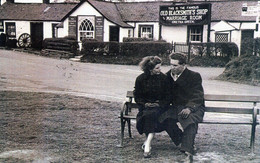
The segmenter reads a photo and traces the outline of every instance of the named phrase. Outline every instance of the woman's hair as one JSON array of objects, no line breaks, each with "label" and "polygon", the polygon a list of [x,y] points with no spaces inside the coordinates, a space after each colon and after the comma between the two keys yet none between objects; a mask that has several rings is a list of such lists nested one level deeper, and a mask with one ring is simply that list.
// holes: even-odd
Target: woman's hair
[{"label": "woman's hair", "polygon": [[155,68],[154,67],[158,64],[161,64],[162,62],[161,58],[160,58],[157,56],[147,56],[146,58],[145,56],[139,64],[140,68],[146,73],[147,73],[151,72],[149,71]]},{"label": "woman's hair", "polygon": [[187,58],[186,54],[178,52],[174,52],[169,55],[169,59],[172,59],[180,61],[179,62],[179,64],[181,64],[182,65],[187,63]]}]

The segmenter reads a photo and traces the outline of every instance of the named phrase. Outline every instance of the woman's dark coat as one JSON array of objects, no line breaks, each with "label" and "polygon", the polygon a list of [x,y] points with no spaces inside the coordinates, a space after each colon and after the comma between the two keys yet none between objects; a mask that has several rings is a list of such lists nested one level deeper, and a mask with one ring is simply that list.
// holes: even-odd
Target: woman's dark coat
[{"label": "woman's dark coat", "polygon": [[[160,117],[160,121],[163,121],[168,118],[176,118],[178,117],[178,119],[184,129],[189,125],[194,123],[197,124],[197,123],[202,121],[203,120],[204,112],[204,93],[202,85],[202,79],[199,73],[190,70],[186,68],[176,81],[173,80],[171,76],[171,71],[166,72],[168,84],[168,89],[170,92],[170,96],[171,102],[175,109],[170,109],[166,112]],[[178,116],[178,113],[180,113],[182,109],[186,109],[184,108],[189,108],[191,111],[191,113],[187,119],[182,119],[181,116]]]},{"label": "woman's dark coat", "polygon": [[[136,77],[134,94],[136,103],[139,104],[139,112],[137,115],[137,126],[136,124],[137,129],[140,134],[145,133],[160,132],[164,130],[163,126],[160,126],[159,121],[158,123],[158,118],[169,104],[169,101],[166,100],[169,96],[165,93],[167,88],[166,85],[166,77],[167,76],[162,73],[158,75],[150,75],[146,73],[144,73]],[[160,107],[150,108],[145,108],[145,103],[158,103]]]}]

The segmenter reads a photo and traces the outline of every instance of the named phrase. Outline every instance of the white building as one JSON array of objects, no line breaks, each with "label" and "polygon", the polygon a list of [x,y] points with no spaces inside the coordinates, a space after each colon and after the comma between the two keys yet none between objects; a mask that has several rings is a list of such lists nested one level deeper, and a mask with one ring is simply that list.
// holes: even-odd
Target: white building
[{"label": "white building", "polygon": [[0,8],[0,33],[5,33],[8,39],[16,39],[18,40],[21,35],[25,33],[31,35],[32,46],[36,48],[41,47],[41,43],[43,39],[48,38],[57,37],[57,30],[56,26],[61,23],[61,19],[78,4],[74,3],[70,4],[58,3],[17,3],[5,2]]},{"label": "white building", "polygon": [[[162,39],[168,42],[234,42],[240,47],[243,40],[247,38],[259,37],[259,32],[256,31],[256,16],[243,16],[242,12],[242,8],[245,4],[248,6],[257,6],[258,1],[221,1],[199,2],[189,2],[185,3],[175,2],[164,2],[160,1],[152,2],[130,2],[126,3],[122,2],[110,2],[91,0],[86,0],[76,4],[54,3],[46,4],[34,4],[30,3],[22,4],[9,3],[1,5],[0,16],[3,26],[1,32],[10,33],[9,29],[15,30],[15,38],[18,38],[21,33],[29,33],[33,37],[35,29],[42,28],[42,39],[50,37],[60,37],[71,36],[76,37],[79,42],[84,38],[91,38],[103,41],[117,41],[122,42],[124,37],[145,37],[157,40]],[[207,10],[208,23],[185,23],[178,21],[181,23],[166,24],[160,21],[160,6],[196,6],[200,6],[204,4],[209,4],[211,11]],[[41,23],[40,28],[35,24]],[[172,16],[168,19],[177,19]],[[10,28],[10,24],[14,27]]]}]

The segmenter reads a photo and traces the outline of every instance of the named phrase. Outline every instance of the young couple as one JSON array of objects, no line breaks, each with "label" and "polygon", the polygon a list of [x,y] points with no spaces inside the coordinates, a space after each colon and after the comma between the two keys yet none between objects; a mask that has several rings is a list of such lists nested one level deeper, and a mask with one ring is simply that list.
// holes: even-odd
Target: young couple
[{"label": "young couple", "polygon": [[139,111],[137,115],[137,129],[140,134],[146,134],[146,139],[142,147],[144,151],[144,157],[147,158],[151,156],[151,142],[155,134],[162,131],[166,131],[177,147],[181,143],[181,150],[185,155],[184,161],[192,162],[194,151],[194,142],[198,127],[198,123],[202,121],[204,114],[204,93],[202,85],[202,79],[199,73],[189,70],[186,66],[187,58],[185,54],[181,53],[173,53],[169,56],[171,68],[165,75],[161,71],[162,60],[157,56],[148,56],[143,58],[139,65],[144,72],[136,78],[134,94],[136,103],[139,105]]}]

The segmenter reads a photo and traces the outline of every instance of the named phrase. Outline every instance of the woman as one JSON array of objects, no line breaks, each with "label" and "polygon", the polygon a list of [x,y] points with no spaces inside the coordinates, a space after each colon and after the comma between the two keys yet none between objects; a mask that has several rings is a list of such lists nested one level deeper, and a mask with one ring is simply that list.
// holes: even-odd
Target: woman
[{"label": "woman", "polygon": [[139,105],[139,111],[137,115],[137,129],[140,134],[145,133],[147,138],[144,143],[142,147],[144,150],[144,158],[150,157],[151,153],[151,142],[156,132],[160,132],[165,130],[163,125],[158,122],[158,117],[161,115],[168,105],[166,98],[167,94],[165,81],[166,77],[161,71],[161,67],[162,61],[158,56],[148,56],[143,58],[139,65],[144,72],[136,78],[134,94],[135,98],[135,102]]}]

